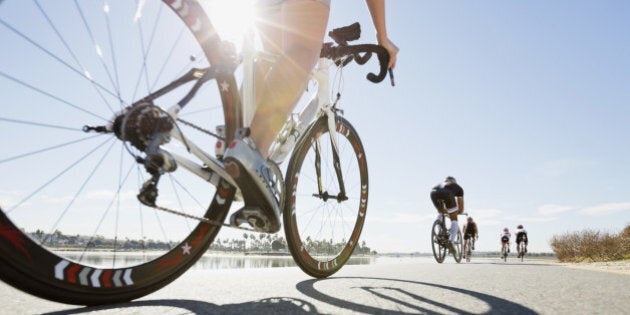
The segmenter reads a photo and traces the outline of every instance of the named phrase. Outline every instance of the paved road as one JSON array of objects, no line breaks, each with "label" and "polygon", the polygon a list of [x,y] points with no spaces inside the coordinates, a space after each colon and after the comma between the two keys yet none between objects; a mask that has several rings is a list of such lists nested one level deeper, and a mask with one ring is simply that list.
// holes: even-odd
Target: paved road
[{"label": "paved road", "polygon": [[0,283],[0,314],[218,314],[267,314],[271,313],[308,314],[397,314],[416,313],[437,314],[462,313],[485,314],[628,314],[630,307],[630,275],[571,268],[545,261],[511,262],[504,263],[493,259],[479,260],[466,264],[456,264],[451,260],[440,265],[427,259],[392,259],[386,262],[371,265],[347,266],[332,278],[319,280],[308,277],[297,268],[206,270],[191,270],[162,290],[131,303],[91,308],[55,303],[35,298]]}]

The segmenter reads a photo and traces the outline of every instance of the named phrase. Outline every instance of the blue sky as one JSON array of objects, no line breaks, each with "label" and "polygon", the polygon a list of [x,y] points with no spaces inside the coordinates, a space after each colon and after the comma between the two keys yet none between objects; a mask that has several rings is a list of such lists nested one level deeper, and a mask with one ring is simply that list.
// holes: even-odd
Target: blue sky
[{"label": "blue sky", "polygon": [[[464,189],[466,210],[476,219],[480,227],[479,250],[499,250],[498,235],[503,226],[513,230],[520,223],[530,232],[530,251],[550,251],[549,240],[553,235],[588,229],[617,232],[630,222],[630,193],[626,182],[630,171],[630,19],[630,3],[623,1],[496,1],[470,2],[397,0],[387,2],[387,19],[390,38],[401,48],[395,73],[397,86],[392,88],[384,84],[372,87],[355,79],[346,83],[346,115],[356,126],[366,144],[370,171],[370,208],[363,239],[379,251],[430,251],[429,230],[436,214],[428,197],[431,187],[448,175],[455,176]],[[363,23],[363,41],[374,39],[368,11],[354,2],[335,1],[332,8],[330,26],[335,27],[357,21]]]}]

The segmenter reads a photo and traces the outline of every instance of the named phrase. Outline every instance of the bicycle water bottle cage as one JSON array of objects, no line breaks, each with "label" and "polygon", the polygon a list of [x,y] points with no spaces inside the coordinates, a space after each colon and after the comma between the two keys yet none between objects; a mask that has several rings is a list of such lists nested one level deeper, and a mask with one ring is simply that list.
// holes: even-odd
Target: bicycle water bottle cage
[{"label": "bicycle water bottle cage", "polygon": [[338,44],[343,46],[347,46],[347,42],[356,40],[360,38],[361,30],[360,25],[357,21],[351,25],[339,28],[334,29],[327,34]]}]

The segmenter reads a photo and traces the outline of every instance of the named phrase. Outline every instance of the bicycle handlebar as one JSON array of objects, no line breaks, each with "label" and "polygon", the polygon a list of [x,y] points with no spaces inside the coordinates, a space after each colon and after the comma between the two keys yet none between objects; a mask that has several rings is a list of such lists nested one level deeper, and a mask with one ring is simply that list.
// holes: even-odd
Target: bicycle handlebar
[{"label": "bicycle handlebar", "polygon": [[332,43],[325,43],[320,53],[320,57],[333,60],[337,66],[345,66],[354,60],[357,64],[362,65],[368,62],[374,52],[377,54],[380,66],[380,70],[378,74],[368,73],[366,77],[368,80],[374,83],[378,83],[384,80],[388,73],[388,66],[390,57],[388,52],[383,46],[372,44],[364,44],[348,46],[332,46]]},{"label": "bicycle handlebar", "polygon": [[343,67],[355,60],[360,66],[368,62],[374,52],[377,55],[380,66],[380,70],[378,74],[368,73],[366,78],[373,83],[378,83],[384,80],[389,72],[392,87],[394,84],[392,69],[388,68],[390,57],[389,53],[383,46],[372,44],[347,45],[347,41],[357,40],[360,35],[360,26],[357,22],[352,25],[336,29],[330,32],[329,35],[339,45],[334,47],[332,42],[324,43],[319,57],[332,59],[337,66]]}]

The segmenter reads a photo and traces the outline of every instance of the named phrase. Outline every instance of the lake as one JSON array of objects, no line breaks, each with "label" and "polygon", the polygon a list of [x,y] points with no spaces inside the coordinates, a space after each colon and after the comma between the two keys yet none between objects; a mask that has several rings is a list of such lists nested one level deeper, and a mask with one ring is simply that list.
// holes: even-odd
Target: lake
[{"label": "lake", "polygon": [[[203,255],[195,265],[190,269],[228,269],[261,268],[291,267],[296,265],[293,259],[290,255],[280,256],[229,254],[222,254],[208,253]],[[137,265],[145,262],[152,257],[158,256],[161,253],[152,253],[130,252],[121,253],[101,252],[63,252],[59,254],[70,260],[79,261],[83,264],[93,266],[109,268],[113,267],[118,268]],[[351,257],[346,265],[362,265],[401,261],[412,259],[425,258],[416,256],[391,257],[387,256],[357,256]]]}]

